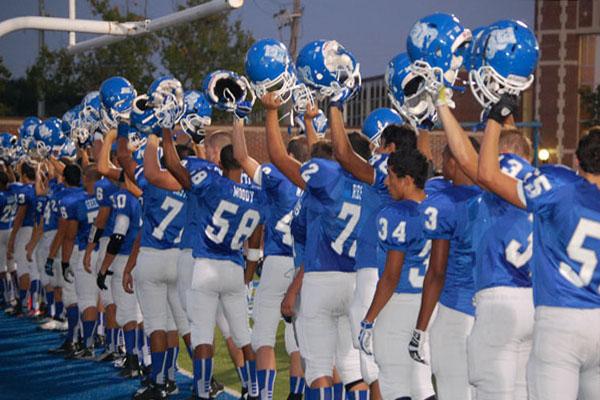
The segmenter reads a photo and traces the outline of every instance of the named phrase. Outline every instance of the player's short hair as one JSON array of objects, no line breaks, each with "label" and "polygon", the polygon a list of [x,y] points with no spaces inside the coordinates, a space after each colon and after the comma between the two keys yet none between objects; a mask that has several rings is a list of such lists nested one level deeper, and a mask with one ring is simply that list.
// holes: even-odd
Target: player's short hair
[{"label": "player's short hair", "polygon": [[290,139],[287,146],[287,152],[293,156],[297,160],[302,163],[308,159],[308,149],[307,138],[304,136],[297,136]]},{"label": "player's short hair", "polygon": [[241,166],[234,156],[233,148],[234,147],[230,144],[223,147],[220,152],[220,156],[221,164],[224,170],[229,170],[240,169]]},{"label": "player's short hair", "polygon": [[28,179],[32,181],[34,181],[36,177],[36,172],[33,166],[32,166],[28,163],[23,163],[21,167],[21,173]]},{"label": "player's short hair", "polygon": [[415,149],[417,148],[417,135],[414,128],[410,124],[397,125],[393,124],[387,126],[383,131],[381,135],[381,142],[385,147],[393,143],[397,150],[408,148]]},{"label": "player's short hair", "polygon": [[70,186],[80,186],[81,182],[82,171],[80,167],[76,164],[66,165],[63,171],[63,176],[66,184]]},{"label": "player's short hair", "polygon": [[0,171],[0,187],[4,188],[8,185],[9,181],[9,179],[7,173],[3,171]]},{"label": "player's short hair", "polygon": [[207,136],[205,139],[206,146],[212,147],[219,150],[219,151],[226,146],[232,144],[231,134],[228,132],[222,130],[218,130]]},{"label": "player's short hair", "polygon": [[175,147],[176,151],[178,155],[181,160],[190,156],[193,154],[193,150],[188,146],[181,144],[177,144]]},{"label": "player's short hair", "polygon": [[580,167],[584,172],[596,175],[600,173],[600,127],[594,127],[589,130],[587,134],[580,139],[577,147],[576,154]]},{"label": "player's short hair", "polygon": [[363,134],[354,130],[353,132],[348,133],[348,138],[353,149],[356,153],[366,160],[370,159],[372,154],[371,152],[370,143],[369,139]]},{"label": "player's short hair", "polygon": [[101,174],[99,172],[97,168],[97,164],[91,163],[84,168],[83,169],[83,175],[86,179],[96,181],[100,179],[101,178]]},{"label": "player's short hair", "polygon": [[418,188],[423,189],[428,176],[429,166],[427,159],[418,149],[400,149],[391,154],[388,160],[388,169],[392,171],[399,178],[407,176],[412,177],[415,184]]},{"label": "player's short hair", "polygon": [[502,153],[512,153],[529,160],[531,159],[532,151],[532,145],[530,140],[522,132],[515,128],[507,129],[501,131],[499,142],[499,151]]},{"label": "player's short hair", "polygon": [[[472,136],[468,136],[469,140],[471,143],[476,152],[479,153],[480,149],[481,146],[479,142],[476,138]],[[448,144],[446,144],[443,150],[443,154],[450,156],[454,156],[453,155],[450,148]]]},{"label": "player's short hair", "polygon": [[331,141],[327,139],[321,139],[312,145],[310,154],[311,158],[320,158],[329,160],[333,160],[333,149]]}]

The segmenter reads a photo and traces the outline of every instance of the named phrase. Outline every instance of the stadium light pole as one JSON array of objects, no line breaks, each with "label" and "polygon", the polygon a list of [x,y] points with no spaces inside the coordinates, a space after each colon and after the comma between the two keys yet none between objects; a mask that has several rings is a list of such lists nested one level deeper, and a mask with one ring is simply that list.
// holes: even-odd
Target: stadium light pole
[{"label": "stadium light pole", "polygon": [[125,39],[130,36],[136,36],[152,32],[178,24],[182,24],[227,10],[236,9],[243,6],[244,0],[212,0],[212,1],[192,7],[152,20],[146,20],[142,22],[142,25],[138,25],[122,36],[105,35],[78,43],[68,48],[68,52],[73,53],[77,53],[89,50],[96,47],[105,46]]}]

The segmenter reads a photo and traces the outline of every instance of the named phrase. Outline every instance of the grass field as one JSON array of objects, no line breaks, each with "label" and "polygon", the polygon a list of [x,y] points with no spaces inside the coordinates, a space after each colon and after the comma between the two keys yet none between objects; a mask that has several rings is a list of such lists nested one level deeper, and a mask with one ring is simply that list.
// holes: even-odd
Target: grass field
[{"label": "grass field", "polygon": [[[215,332],[215,355],[213,363],[214,367],[214,375],[217,380],[229,388],[239,392],[241,388],[237,373],[230,359],[225,342],[219,331]],[[276,378],[274,394],[274,399],[286,399],[289,392],[289,358],[285,350],[284,341],[284,324],[282,320],[278,328],[276,347],[277,374]],[[192,364],[186,351],[180,351],[178,363],[180,367],[192,373]],[[185,345],[181,343],[180,349],[185,349]]]}]

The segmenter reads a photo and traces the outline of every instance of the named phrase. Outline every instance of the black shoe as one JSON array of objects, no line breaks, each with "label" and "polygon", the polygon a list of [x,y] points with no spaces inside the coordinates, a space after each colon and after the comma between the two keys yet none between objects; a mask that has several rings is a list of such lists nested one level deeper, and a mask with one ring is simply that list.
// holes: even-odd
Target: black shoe
[{"label": "black shoe", "polygon": [[51,349],[48,350],[48,353],[57,355],[60,354],[65,354],[70,352],[73,351],[75,346],[72,342],[65,340],[61,346]]},{"label": "black shoe", "polygon": [[152,383],[148,386],[140,389],[132,396],[133,400],[160,400],[167,399],[167,393],[165,389],[165,385],[159,385]]},{"label": "black shoe", "polygon": [[303,395],[300,393],[290,393],[287,399],[288,400],[301,400],[303,399]]},{"label": "black shoe", "polygon": [[75,358],[85,360],[94,360],[95,358],[95,354],[93,346],[92,348],[84,348],[79,352],[75,355]]},{"label": "black shoe", "polygon": [[242,387],[241,390],[241,395],[239,399],[240,400],[246,400],[248,397],[248,392],[247,387]]},{"label": "black shoe", "polygon": [[65,353],[64,357],[67,361],[68,360],[76,359],[78,354],[82,352],[84,348],[80,342],[76,343],[74,343],[72,348],[70,352]]},{"label": "black shoe", "polygon": [[106,346],[106,341],[105,336],[95,335],[94,346],[97,348],[105,348]]},{"label": "black shoe", "polygon": [[135,355],[126,355],[126,359],[125,364],[123,370],[118,374],[122,377],[131,379],[134,378],[138,378],[141,374],[138,357]]},{"label": "black shoe", "polygon": [[175,381],[171,380],[167,380],[166,385],[166,391],[168,395],[174,395],[179,394],[179,389]]},{"label": "black shoe", "polygon": [[213,377],[212,376],[211,383],[210,397],[215,397],[217,396],[224,391],[224,385],[219,382]]}]

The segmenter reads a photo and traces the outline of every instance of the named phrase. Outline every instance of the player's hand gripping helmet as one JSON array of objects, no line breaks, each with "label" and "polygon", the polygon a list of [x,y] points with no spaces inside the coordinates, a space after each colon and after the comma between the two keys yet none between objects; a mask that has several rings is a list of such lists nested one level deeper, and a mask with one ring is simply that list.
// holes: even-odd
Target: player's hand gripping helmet
[{"label": "player's hand gripping helmet", "polygon": [[407,51],[412,63],[411,68],[418,74],[425,78],[427,87],[433,93],[437,93],[441,86],[450,86],[454,85],[458,72],[463,63],[463,53],[466,45],[471,39],[471,31],[463,27],[458,19],[453,14],[436,13],[418,20],[413,26],[407,39]]},{"label": "player's hand gripping helmet", "polygon": [[285,45],[279,41],[274,39],[263,39],[251,46],[246,55],[245,64],[245,70],[251,85],[257,97],[261,98],[269,92],[274,92],[281,101],[285,104],[291,98],[293,90],[297,81],[293,63]]},{"label": "player's hand gripping helmet", "polygon": [[153,108],[158,122],[161,127],[172,129],[179,121],[184,111],[183,89],[180,81],[172,77],[165,76],[157,79],[150,85],[147,95],[148,96],[147,105]]},{"label": "player's hand gripping helmet", "polygon": [[[318,115],[312,119],[312,124],[317,136],[322,137],[324,136],[329,126],[328,123],[328,118],[322,110],[319,110]],[[304,119],[304,113],[300,113],[295,115],[294,121],[298,126],[300,133],[303,134],[306,132],[306,127]]]},{"label": "player's hand gripping helmet", "polygon": [[477,58],[470,63],[469,82],[473,94],[479,103],[486,109],[499,100],[502,94],[518,95],[523,91],[529,88],[534,78],[533,74],[537,66],[539,55],[539,47],[534,33],[521,21],[501,20],[489,26],[475,43],[471,59]]},{"label": "player's hand gripping helmet", "polygon": [[116,127],[120,120],[128,120],[132,107],[133,101],[137,94],[132,84],[126,79],[120,76],[116,76],[107,79],[100,85],[99,96],[101,104],[101,113],[103,121],[106,125],[112,128]]},{"label": "player's hand gripping helmet", "polygon": [[414,126],[426,129],[431,129],[437,120],[437,112],[432,93],[427,90],[425,78],[413,71],[409,57],[406,53],[401,53],[392,59],[389,63],[386,71],[385,78],[389,98],[396,109],[402,116]]},{"label": "player's hand gripping helmet", "polygon": [[379,146],[382,132],[388,125],[402,125],[404,122],[403,118],[394,110],[390,108],[377,108],[370,113],[363,122],[362,133],[365,134],[374,145]]},{"label": "player's hand gripping helmet", "polygon": [[[185,92],[184,97],[184,112],[182,117],[180,120],[180,125],[183,131],[194,139],[194,135],[204,135],[204,127],[211,125],[212,108],[204,93],[196,90],[190,90]],[[199,144],[204,138],[198,138]]]},{"label": "player's hand gripping helmet", "polygon": [[209,102],[217,109],[228,112],[235,112],[240,108],[252,108],[255,101],[255,96],[250,84],[246,78],[232,71],[222,70],[217,70],[207,75],[203,81],[203,90]]}]

